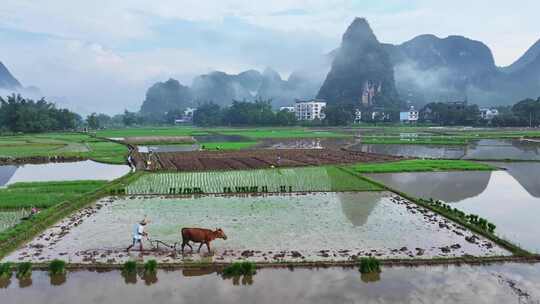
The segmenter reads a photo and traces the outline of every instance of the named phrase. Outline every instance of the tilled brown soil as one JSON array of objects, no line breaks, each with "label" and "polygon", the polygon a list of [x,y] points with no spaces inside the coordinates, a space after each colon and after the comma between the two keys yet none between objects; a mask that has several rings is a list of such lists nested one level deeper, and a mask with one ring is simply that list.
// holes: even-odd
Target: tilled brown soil
[{"label": "tilled brown soil", "polygon": [[274,150],[262,149],[260,150],[230,151],[205,151],[183,152],[164,152],[148,154],[133,152],[132,156],[137,169],[155,171],[165,170],[192,171],[219,170],[256,169],[269,168],[273,166],[278,167],[292,167],[337,164],[345,164],[363,162],[367,163],[393,161],[404,159],[402,157],[352,151],[333,149],[284,149]]}]

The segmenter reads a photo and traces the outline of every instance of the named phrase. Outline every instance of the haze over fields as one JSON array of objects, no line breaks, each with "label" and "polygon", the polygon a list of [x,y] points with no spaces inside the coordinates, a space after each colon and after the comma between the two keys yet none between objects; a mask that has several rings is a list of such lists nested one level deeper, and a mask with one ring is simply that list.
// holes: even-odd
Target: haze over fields
[{"label": "haze over fields", "polygon": [[[435,3],[431,1],[405,1],[393,0],[370,4],[358,1],[275,1],[265,4],[242,1],[206,1],[196,4],[189,1],[165,1],[158,4],[145,1],[96,1],[85,3],[64,0],[33,3],[14,0],[5,0],[0,8],[0,62],[0,93],[7,94],[15,89],[30,97],[46,96],[60,105],[81,113],[100,112],[117,113],[127,109],[137,111],[141,109],[147,90],[153,86],[158,93],[163,85],[173,87],[175,106],[222,97],[218,102],[227,103],[232,99],[272,98],[277,106],[286,104],[295,98],[325,97],[340,101],[330,87],[362,87],[366,81],[380,79],[358,67],[349,71],[339,71],[338,76],[349,72],[354,82],[326,77],[336,56],[344,57],[339,44],[351,44],[361,50],[362,38],[341,39],[356,17],[365,17],[369,24],[357,27],[372,31],[377,43],[371,44],[390,58],[386,69],[393,67],[395,85],[383,85],[382,91],[388,88],[390,97],[399,94],[400,100],[423,103],[439,99],[461,99],[465,96],[472,102],[482,105],[512,104],[522,98],[540,96],[540,46],[536,12],[540,10],[540,2],[528,0],[494,4],[490,1]],[[356,63],[362,61],[362,54],[354,53]],[[368,74],[361,81],[354,75]],[[358,92],[351,92],[351,98],[358,98]]]}]

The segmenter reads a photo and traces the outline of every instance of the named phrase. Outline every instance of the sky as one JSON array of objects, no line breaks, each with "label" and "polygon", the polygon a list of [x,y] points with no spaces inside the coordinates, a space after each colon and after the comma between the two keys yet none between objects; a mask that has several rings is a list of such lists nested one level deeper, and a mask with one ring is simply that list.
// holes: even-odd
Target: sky
[{"label": "sky", "polygon": [[147,88],[157,81],[164,81],[172,77],[189,86],[194,76],[216,70],[235,73],[251,68],[262,70],[266,67],[272,67],[286,77],[295,69],[307,65],[339,46],[342,34],[356,16],[367,18],[380,42],[399,44],[418,35],[428,33],[443,37],[450,35],[460,35],[486,43],[492,50],[497,66],[510,65],[540,38],[540,25],[537,20],[540,4],[539,0],[456,0],[450,1],[428,0],[390,0],[368,1],[320,0],[275,0],[271,1],[235,0],[201,0],[195,1],[173,0],[91,0],[2,0],[0,7],[0,59],[24,86],[37,86],[49,100],[83,114],[94,112],[119,113],[126,109],[137,112],[142,102]]}]

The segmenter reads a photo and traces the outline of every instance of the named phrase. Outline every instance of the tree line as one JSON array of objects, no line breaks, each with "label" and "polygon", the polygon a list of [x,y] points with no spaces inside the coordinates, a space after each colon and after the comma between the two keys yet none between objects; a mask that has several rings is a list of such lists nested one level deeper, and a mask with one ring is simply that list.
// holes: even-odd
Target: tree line
[{"label": "tree line", "polygon": [[200,105],[195,112],[193,116],[193,124],[200,126],[221,126],[225,125],[236,126],[256,125],[267,126],[288,126],[297,124],[295,114],[285,110],[274,112],[271,106],[271,100],[265,100],[259,99],[253,102],[243,101],[233,101],[231,106],[223,108],[212,102],[207,102]]},{"label": "tree line", "polygon": [[27,133],[39,132],[65,130],[71,130],[75,129],[80,125],[82,118],[77,114],[66,109],[59,109],[52,103],[48,102],[43,98],[36,101],[24,98],[20,95],[13,95],[5,97],[0,97],[0,132],[29,132]]}]

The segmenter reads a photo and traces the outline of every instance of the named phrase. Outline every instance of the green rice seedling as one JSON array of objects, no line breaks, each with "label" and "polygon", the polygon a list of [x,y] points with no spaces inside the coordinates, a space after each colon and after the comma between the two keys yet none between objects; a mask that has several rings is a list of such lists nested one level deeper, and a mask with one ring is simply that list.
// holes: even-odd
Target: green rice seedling
[{"label": "green rice seedling", "polygon": [[8,262],[0,264],[0,278],[10,278],[12,274],[12,263]]},{"label": "green rice seedling", "polygon": [[52,261],[51,261],[49,265],[49,273],[52,275],[60,275],[65,273],[65,262],[61,260],[56,259]]},{"label": "green rice seedling", "polygon": [[235,276],[248,275],[254,275],[256,272],[256,266],[253,262],[245,261],[243,262],[236,262],[228,266],[223,269],[223,275],[227,277]]},{"label": "green rice seedling", "polygon": [[130,274],[135,274],[137,270],[137,265],[135,261],[128,261],[124,263],[122,270],[123,273],[127,275]]},{"label": "green rice seedling", "polygon": [[362,273],[379,273],[381,272],[379,260],[373,257],[363,257],[359,259],[359,271]]},{"label": "green rice seedling", "polygon": [[32,270],[32,264],[29,262],[25,262],[18,264],[16,277],[20,279],[21,278],[26,278],[31,276]]},{"label": "green rice seedling", "polygon": [[152,259],[152,260],[147,261],[144,265],[144,273],[147,274],[155,274],[157,271],[157,265],[158,265],[157,261]]}]

